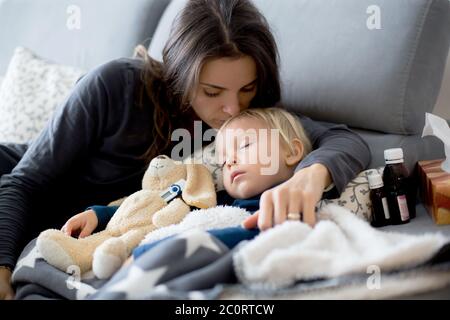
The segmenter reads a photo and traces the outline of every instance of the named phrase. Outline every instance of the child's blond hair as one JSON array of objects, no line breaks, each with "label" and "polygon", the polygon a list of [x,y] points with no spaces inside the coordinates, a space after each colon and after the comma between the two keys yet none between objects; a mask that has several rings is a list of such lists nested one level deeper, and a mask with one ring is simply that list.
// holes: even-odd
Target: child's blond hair
[{"label": "child's blond hair", "polygon": [[272,107],[270,108],[250,108],[243,111],[237,115],[230,118],[223,124],[219,130],[219,132],[228,126],[233,121],[246,117],[252,117],[263,121],[272,129],[278,129],[281,137],[281,141],[291,154],[295,153],[290,142],[296,138],[302,142],[304,150],[303,151],[303,157],[310,152],[312,148],[311,143],[298,119],[291,113],[280,107]]}]

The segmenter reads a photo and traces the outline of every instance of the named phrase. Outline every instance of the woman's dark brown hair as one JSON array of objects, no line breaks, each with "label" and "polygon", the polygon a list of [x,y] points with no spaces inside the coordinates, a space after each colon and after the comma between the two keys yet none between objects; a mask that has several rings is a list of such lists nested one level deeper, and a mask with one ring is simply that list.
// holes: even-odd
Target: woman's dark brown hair
[{"label": "woman's dark brown hair", "polygon": [[182,120],[186,121],[185,113],[191,112],[190,103],[197,84],[202,66],[208,61],[219,58],[237,58],[247,55],[254,59],[257,69],[257,92],[249,107],[273,107],[280,99],[280,90],[278,60],[278,53],[275,41],[265,18],[249,0],[189,0],[184,8],[174,20],[169,38],[163,50],[163,59],[162,64],[149,57],[143,46],[139,46],[136,51],[137,55],[145,60],[145,66],[143,77],[146,92],[155,108],[153,121],[154,125],[154,142],[146,154],[148,161],[170,146],[170,136],[173,130],[179,126],[183,127]]}]

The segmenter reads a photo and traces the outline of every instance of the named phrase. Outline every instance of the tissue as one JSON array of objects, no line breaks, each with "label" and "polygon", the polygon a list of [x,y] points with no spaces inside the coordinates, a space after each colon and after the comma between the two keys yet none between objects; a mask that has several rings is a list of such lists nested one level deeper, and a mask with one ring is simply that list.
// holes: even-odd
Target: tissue
[{"label": "tissue", "polygon": [[435,115],[426,112],[425,124],[422,135],[422,138],[426,136],[434,136],[441,140],[444,144],[445,152],[445,156],[446,158],[442,164],[441,167],[443,171],[450,173],[450,129],[447,121]]}]

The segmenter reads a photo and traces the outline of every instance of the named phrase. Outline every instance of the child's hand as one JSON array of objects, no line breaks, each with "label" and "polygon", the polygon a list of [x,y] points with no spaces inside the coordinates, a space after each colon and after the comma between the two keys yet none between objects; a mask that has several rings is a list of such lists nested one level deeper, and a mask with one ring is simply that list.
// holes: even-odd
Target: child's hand
[{"label": "child's hand", "polygon": [[90,210],[85,211],[74,216],[67,221],[61,230],[66,234],[70,236],[75,236],[79,235],[78,238],[83,238],[88,236],[92,234],[92,233],[96,228],[98,224],[98,220],[96,214],[91,208]]}]

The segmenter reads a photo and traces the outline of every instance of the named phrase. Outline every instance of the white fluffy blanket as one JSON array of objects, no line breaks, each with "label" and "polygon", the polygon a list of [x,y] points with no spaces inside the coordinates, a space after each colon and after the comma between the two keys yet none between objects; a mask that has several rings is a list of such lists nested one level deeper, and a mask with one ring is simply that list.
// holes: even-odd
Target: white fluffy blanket
[{"label": "white fluffy blanket", "polygon": [[244,209],[238,207],[226,206],[216,206],[216,207],[205,209],[194,210],[187,215],[179,224],[167,226],[153,231],[147,234],[145,238],[142,240],[141,244],[150,243],[160,239],[194,229],[205,230],[239,226],[244,219],[251,215]]},{"label": "white fluffy blanket", "polygon": [[440,234],[409,235],[377,230],[345,208],[334,205],[328,205],[319,213],[319,223],[313,228],[301,222],[287,222],[260,234],[256,238],[242,246],[238,252],[233,256],[235,269],[241,282],[250,286],[256,287],[260,286],[276,288],[286,287],[298,280],[306,280],[320,278],[328,278],[355,273],[364,273],[378,270],[381,273],[420,265],[432,257],[449,239]]}]

